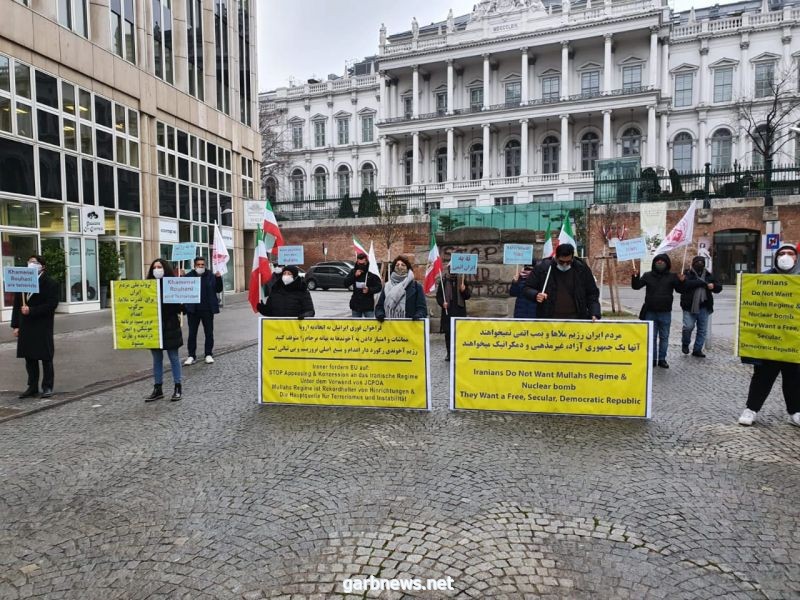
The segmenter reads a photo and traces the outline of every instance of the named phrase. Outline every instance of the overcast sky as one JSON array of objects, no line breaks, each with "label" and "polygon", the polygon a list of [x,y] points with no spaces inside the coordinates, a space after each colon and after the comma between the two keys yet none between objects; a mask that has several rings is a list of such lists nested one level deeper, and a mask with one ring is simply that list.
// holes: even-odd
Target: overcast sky
[{"label": "overcast sky", "polygon": [[[420,26],[445,20],[450,7],[456,16],[469,13],[477,0],[258,0],[259,70],[259,89],[265,91],[288,85],[290,78],[295,78],[299,83],[314,75],[323,79],[330,73],[343,74],[346,62],[360,59],[377,53],[380,23],[385,23],[389,35],[410,29],[411,18],[416,17]],[[693,6],[697,8],[716,4],[716,0],[670,0],[670,5],[677,10],[686,10]]]}]

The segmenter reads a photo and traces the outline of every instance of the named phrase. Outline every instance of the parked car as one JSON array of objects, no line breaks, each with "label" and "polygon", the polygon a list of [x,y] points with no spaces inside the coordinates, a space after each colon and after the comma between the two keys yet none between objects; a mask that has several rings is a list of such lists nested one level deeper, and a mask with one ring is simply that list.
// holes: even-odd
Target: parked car
[{"label": "parked car", "polygon": [[344,281],[352,267],[345,266],[337,264],[324,263],[320,263],[310,267],[306,273],[305,279],[308,290],[313,290],[318,289],[327,290],[331,288],[343,288],[352,289],[352,286],[348,287],[344,285]]},{"label": "parked car", "polygon": [[316,264],[315,266],[339,266],[348,270],[348,271],[355,267],[355,263],[352,261],[343,260],[345,261],[323,261]]}]

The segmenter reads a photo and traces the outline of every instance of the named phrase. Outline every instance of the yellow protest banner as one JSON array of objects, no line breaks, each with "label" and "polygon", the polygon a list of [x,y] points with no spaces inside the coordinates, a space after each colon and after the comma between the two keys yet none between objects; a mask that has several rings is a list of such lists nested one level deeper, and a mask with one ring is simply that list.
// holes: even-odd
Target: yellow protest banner
[{"label": "yellow protest banner", "polygon": [[112,282],[112,315],[114,348],[119,350],[130,349],[144,349],[151,348],[156,349],[162,347],[162,337],[160,311],[160,282],[156,280],[125,280]]},{"label": "yellow protest banner", "polygon": [[453,322],[453,355],[450,397],[451,409],[649,418],[651,414],[651,323],[636,321],[569,321],[455,318]]},{"label": "yellow protest banner", "polygon": [[382,322],[364,319],[289,319],[263,318],[260,323],[259,350],[260,361],[259,372],[260,403],[414,409],[430,410],[430,391],[429,387],[427,321],[395,320]]},{"label": "yellow protest banner", "polygon": [[740,274],[738,282],[738,292],[736,342],[737,355],[741,357],[772,360],[795,363],[800,363],[800,276],[794,275],[766,274]]}]

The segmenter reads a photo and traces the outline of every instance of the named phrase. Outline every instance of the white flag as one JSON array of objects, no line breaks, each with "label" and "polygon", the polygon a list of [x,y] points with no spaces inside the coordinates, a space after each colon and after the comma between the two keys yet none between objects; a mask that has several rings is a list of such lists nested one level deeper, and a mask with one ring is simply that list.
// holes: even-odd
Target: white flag
[{"label": "white flag", "polygon": [[380,272],[378,268],[377,262],[374,251],[374,246],[371,240],[368,255],[368,261],[369,263],[368,268],[368,272],[373,273],[380,278]]},{"label": "white flag", "polygon": [[693,233],[697,200],[694,200],[680,221],[672,229],[661,244],[653,254],[661,254],[687,245],[691,243],[693,237]]},{"label": "white flag", "polygon": [[228,252],[218,224],[215,223],[214,236],[214,241],[212,253],[212,262],[213,272],[223,275],[227,273],[227,264],[229,260],[229,254]]}]

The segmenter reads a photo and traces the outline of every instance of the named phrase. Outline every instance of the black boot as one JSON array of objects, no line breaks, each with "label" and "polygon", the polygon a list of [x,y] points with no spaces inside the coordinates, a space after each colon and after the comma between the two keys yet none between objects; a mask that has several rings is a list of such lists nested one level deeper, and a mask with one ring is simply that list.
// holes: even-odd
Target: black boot
[{"label": "black boot", "polygon": [[18,396],[21,399],[29,398],[34,397],[38,395],[38,391],[37,387],[31,386],[29,386],[23,393]]},{"label": "black boot", "polygon": [[170,400],[174,402],[175,401],[180,401],[182,398],[182,386],[180,383],[176,383],[174,387],[174,391],[172,396]]},{"label": "black boot", "polygon": [[152,392],[147,398],[146,396],[145,402],[151,402],[163,398],[164,396],[162,388],[162,384],[155,384]]}]

